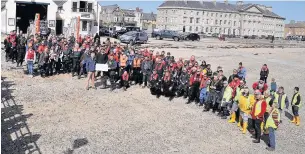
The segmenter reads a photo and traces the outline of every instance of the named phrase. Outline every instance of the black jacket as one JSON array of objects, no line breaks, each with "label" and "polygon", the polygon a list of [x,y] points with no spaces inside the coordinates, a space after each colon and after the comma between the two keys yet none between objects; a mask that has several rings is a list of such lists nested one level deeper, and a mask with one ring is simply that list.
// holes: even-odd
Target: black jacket
[{"label": "black jacket", "polygon": [[108,60],[108,54],[105,53],[105,54],[99,52],[98,54],[97,52],[96,58],[96,62],[99,64],[106,64]]}]

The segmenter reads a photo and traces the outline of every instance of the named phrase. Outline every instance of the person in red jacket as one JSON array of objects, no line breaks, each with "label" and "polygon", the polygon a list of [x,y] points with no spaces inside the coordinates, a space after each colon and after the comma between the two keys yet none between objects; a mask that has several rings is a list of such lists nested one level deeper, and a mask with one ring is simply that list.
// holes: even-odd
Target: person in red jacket
[{"label": "person in red jacket", "polygon": [[263,80],[264,79],[261,79],[257,82],[253,83],[252,87],[254,91],[257,90],[259,90],[261,93],[262,95],[266,90],[267,92],[268,86]]},{"label": "person in red jacket", "polygon": [[264,115],[266,111],[267,107],[267,104],[262,95],[261,91],[257,90],[255,90],[254,95],[256,100],[253,106],[250,115],[251,113],[252,121],[252,125],[253,125],[255,130],[255,134],[251,137],[255,139],[254,141],[253,139],[253,143],[260,143],[261,133],[261,125],[263,121]]},{"label": "person in red jacket", "polygon": [[129,83],[129,75],[127,71],[124,71],[123,75],[122,73],[122,85],[124,90],[126,91],[127,87],[128,89]]}]

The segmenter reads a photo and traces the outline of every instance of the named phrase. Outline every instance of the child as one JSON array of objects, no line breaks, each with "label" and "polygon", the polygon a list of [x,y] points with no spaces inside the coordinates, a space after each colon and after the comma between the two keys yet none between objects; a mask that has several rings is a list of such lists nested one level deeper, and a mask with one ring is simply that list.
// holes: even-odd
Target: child
[{"label": "child", "polygon": [[265,129],[267,129],[269,133],[269,147],[265,148],[269,151],[274,151],[275,149],[275,130],[277,129],[280,122],[280,113],[277,106],[277,103],[273,103],[269,111],[269,116],[266,121]]},{"label": "child", "polygon": [[129,84],[128,79],[129,81],[129,75],[126,70],[125,70],[123,74],[122,75],[122,85],[124,90],[126,91],[127,87],[128,89]]},{"label": "child", "polygon": [[276,92],[277,88],[277,85],[274,78],[272,78],[271,84],[270,88],[271,86],[271,93],[272,93]]}]

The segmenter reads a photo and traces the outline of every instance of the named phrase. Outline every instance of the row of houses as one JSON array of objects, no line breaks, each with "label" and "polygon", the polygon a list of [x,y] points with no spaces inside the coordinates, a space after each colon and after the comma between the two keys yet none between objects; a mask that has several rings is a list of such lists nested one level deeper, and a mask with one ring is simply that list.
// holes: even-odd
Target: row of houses
[{"label": "row of houses", "polygon": [[121,9],[118,5],[102,6],[95,0],[13,0],[3,0],[1,3],[1,19],[2,17],[1,30],[2,33],[8,33],[13,30],[26,32],[30,26],[30,21],[33,21],[36,13],[40,13],[40,19],[45,21],[48,23],[48,27],[57,34],[68,33],[74,33],[77,21],[77,17],[80,17],[80,35],[90,34],[94,34],[99,31],[99,27],[106,26],[137,26],[143,29],[150,30],[154,29],[156,26],[156,14],[143,12],[143,10],[138,8],[134,9]]}]

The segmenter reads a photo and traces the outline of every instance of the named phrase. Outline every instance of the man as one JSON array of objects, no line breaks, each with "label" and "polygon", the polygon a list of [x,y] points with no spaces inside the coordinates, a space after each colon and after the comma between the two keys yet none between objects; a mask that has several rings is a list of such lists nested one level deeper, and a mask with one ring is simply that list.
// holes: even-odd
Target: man
[{"label": "man", "polygon": [[71,56],[72,52],[71,50],[68,46],[68,44],[66,44],[63,49],[62,53],[63,55],[62,59],[63,69],[63,73],[67,73],[71,70],[70,66],[71,62]]},{"label": "man", "polygon": [[49,66],[48,68],[49,62],[49,57],[50,59],[49,55],[49,53],[50,55],[49,50],[47,46],[44,51],[44,53],[43,51],[40,55],[40,58],[38,62],[39,67],[40,71],[41,78],[42,76],[43,78],[49,76],[49,68],[48,70]]},{"label": "man", "polygon": [[189,74],[187,72],[186,68],[182,68],[182,72],[179,77],[179,79],[178,79],[180,84],[179,84],[177,89],[179,89],[176,92],[176,96],[178,96],[178,97],[182,95],[182,93],[185,99],[188,95],[189,83]]},{"label": "man", "polygon": [[232,76],[231,74],[228,80],[228,83],[231,83],[236,75],[237,75],[237,70],[235,69],[234,68],[233,72]]},{"label": "man", "polygon": [[223,83],[218,77],[218,75],[215,71],[213,74],[213,78],[210,83],[209,88],[209,92],[207,102],[205,106],[205,110],[204,108],[203,112],[207,112],[211,109],[209,108],[213,108],[213,112],[215,112],[217,108],[219,102],[217,102],[219,98],[218,97],[220,96],[222,88],[223,88]]},{"label": "man", "polygon": [[261,123],[263,122],[263,118],[264,114],[266,111],[267,105],[266,101],[262,98],[262,95],[260,91],[259,90],[255,90],[254,94],[255,98],[256,99],[254,104],[250,113],[252,118],[253,124],[255,130],[255,134],[251,137],[255,139],[254,141],[253,139],[253,143],[260,143],[261,133]]},{"label": "man", "polygon": [[25,54],[26,53],[25,40],[21,38],[17,46],[17,67],[22,66]]},{"label": "man", "polygon": [[221,119],[227,119],[228,109],[229,104],[231,104],[232,98],[232,93],[233,89],[229,86],[227,81],[224,81],[223,84],[223,88],[221,92],[221,96],[218,99],[219,102],[221,102],[220,107],[221,107],[220,109],[219,116],[221,116]]},{"label": "man", "polygon": [[208,78],[212,78],[213,72],[211,69],[211,65],[209,63],[207,66],[203,71],[203,73],[207,75]]},{"label": "man", "polygon": [[160,88],[161,89],[160,85],[161,86],[159,81],[159,77],[156,70],[153,70],[153,72],[150,77],[150,86],[151,84],[150,90],[152,95],[156,95],[155,94],[159,95],[161,92]]},{"label": "man", "polygon": [[294,90],[294,94],[292,98],[292,102],[291,102],[293,114],[294,116],[292,121],[291,122],[296,124],[296,126],[299,126],[300,124],[299,110],[301,105],[301,97],[299,93],[299,87],[295,87]]},{"label": "man", "polygon": [[192,70],[192,75],[190,76],[190,80],[189,84],[190,88],[189,89],[189,98],[187,103],[185,104],[188,104],[195,100],[199,98],[198,93],[199,95],[199,90],[201,78],[200,77],[201,72],[200,69],[196,69],[196,67],[193,67]]},{"label": "man", "polygon": [[241,61],[239,64],[238,70],[237,68],[238,75],[240,79],[241,80],[245,80],[246,76],[246,71],[245,66],[244,68]]},{"label": "man", "polygon": [[272,106],[269,111],[268,111],[270,115],[266,120],[266,121],[265,129],[267,129],[269,133],[269,145],[271,145],[266,148],[269,151],[274,151],[275,149],[275,129],[276,131],[278,127],[280,122],[280,113],[277,108],[278,108],[277,104],[275,103],[273,103]]},{"label": "man", "polygon": [[133,80],[133,84],[138,84],[142,82],[140,82],[141,80],[141,68],[142,58],[141,60],[140,55],[136,54],[134,59],[133,61],[132,68]]},{"label": "man", "polygon": [[289,106],[289,101],[287,96],[284,92],[284,87],[280,86],[282,87],[279,87],[278,91],[274,94],[274,99],[273,103],[278,103],[278,107],[279,107],[280,114],[282,114],[282,112],[285,108],[285,105],[287,110]]},{"label": "man", "polygon": [[74,77],[75,73],[76,72],[78,76],[79,79],[80,77],[80,59],[82,54],[81,51],[83,49],[79,48],[79,44],[76,43],[74,48],[72,52],[72,68],[71,73],[72,71],[72,77]]},{"label": "man", "polygon": [[238,101],[238,106],[240,110],[240,119],[239,123],[241,120],[243,121],[241,130],[244,135],[247,131],[248,121],[248,119],[250,115],[251,109],[255,101],[254,95],[250,95],[248,87],[244,87],[241,91],[242,91]]},{"label": "man", "polygon": [[171,93],[170,88],[172,84],[171,77],[171,75],[169,71],[167,70],[165,70],[165,73],[162,79],[162,85],[161,90],[163,93],[165,97],[170,96],[171,96]]},{"label": "man", "polygon": [[152,69],[153,71],[152,65],[152,61],[148,58],[150,57],[145,57],[145,59],[142,63],[141,68],[143,74],[142,83],[143,81],[142,87],[145,88],[143,87],[147,86],[147,82],[150,76]]},{"label": "man", "polygon": [[[227,122],[231,123],[235,123],[236,121],[236,113],[238,109],[238,101],[241,94],[241,89],[243,89],[245,85],[245,82],[243,80],[239,80],[238,76],[236,75],[235,75],[233,80],[229,85],[232,89],[233,90],[232,93],[233,102],[231,110],[231,116],[229,121]],[[238,123],[238,128],[240,125],[240,123]]]},{"label": "man", "polygon": [[257,90],[259,90],[261,93],[262,95],[266,90],[267,92],[268,86],[263,80],[264,79],[261,79],[257,82],[253,83],[252,87],[254,91]]}]

